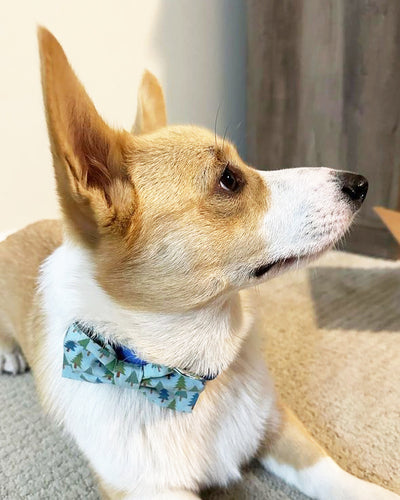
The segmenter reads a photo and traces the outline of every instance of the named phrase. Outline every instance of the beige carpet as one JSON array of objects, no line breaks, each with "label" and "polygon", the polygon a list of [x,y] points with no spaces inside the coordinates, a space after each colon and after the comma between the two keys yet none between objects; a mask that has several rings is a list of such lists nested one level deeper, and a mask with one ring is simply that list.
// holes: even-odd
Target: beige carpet
[{"label": "beige carpet", "polygon": [[265,322],[269,325],[265,353],[280,393],[306,426],[342,467],[356,475],[390,488],[400,494],[400,262],[395,263],[343,253],[331,253],[319,261],[316,267],[290,275],[285,275],[264,285],[263,291],[268,297],[265,313]]},{"label": "beige carpet", "polygon": [[[331,253],[312,268],[285,275],[263,286],[260,296],[265,297],[265,321],[268,331],[265,353],[281,394],[315,436],[341,465],[358,476],[367,478],[400,493],[400,264],[340,253]],[[99,499],[92,477],[86,463],[74,445],[42,415],[35,396],[31,374],[16,377],[0,376],[0,498],[5,500],[30,499]],[[226,491],[216,490],[203,494],[206,499],[285,500],[300,500],[305,498],[264,471],[254,463],[244,471],[243,481]]]}]

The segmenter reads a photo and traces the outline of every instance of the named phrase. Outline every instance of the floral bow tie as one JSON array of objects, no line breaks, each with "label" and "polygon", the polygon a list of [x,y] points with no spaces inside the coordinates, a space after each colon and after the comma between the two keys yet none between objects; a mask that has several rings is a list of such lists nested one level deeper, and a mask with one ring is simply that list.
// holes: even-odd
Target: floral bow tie
[{"label": "floral bow tie", "polygon": [[132,350],[119,346],[113,346],[97,334],[88,335],[88,329],[75,322],[67,330],[64,341],[64,351],[62,377],[99,384],[106,383],[138,390],[152,402],[160,406],[182,412],[191,412],[205,386],[207,379],[183,373],[176,369],[161,365],[148,363],[138,358]]}]

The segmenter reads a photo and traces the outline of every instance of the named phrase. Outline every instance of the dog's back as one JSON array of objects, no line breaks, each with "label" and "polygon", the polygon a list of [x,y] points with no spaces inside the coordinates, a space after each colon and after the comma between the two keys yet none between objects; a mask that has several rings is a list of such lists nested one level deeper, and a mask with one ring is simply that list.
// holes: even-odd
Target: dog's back
[{"label": "dog's back", "polygon": [[0,244],[0,337],[12,343],[15,337],[25,354],[28,354],[29,349],[25,349],[26,338],[23,337],[26,330],[26,321],[29,321],[31,308],[35,293],[40,265],[62,242],[62,235],[61,222],[54,220],[44,220],[32,224],[10,236]]}]

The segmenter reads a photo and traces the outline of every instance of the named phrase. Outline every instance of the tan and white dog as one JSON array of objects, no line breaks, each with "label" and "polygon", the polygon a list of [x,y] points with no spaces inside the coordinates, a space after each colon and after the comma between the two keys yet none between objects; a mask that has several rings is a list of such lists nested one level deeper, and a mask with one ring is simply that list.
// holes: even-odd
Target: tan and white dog
[{"label": "tan and white dog", "polygon": [[[190,126],[167,126],[163,93],[156,78],[146,71],[139,92],[137,119],[132,133],[112,129],[104,123],[72,70],[60,45],[48,30],[39,29],[43,90],[57,186],[64,220],[38,222],[9,237],[0,246],[0,371],[17,373],[31,367],[43,406],[73,437],[91,464],[106,499],[195,499],[204,486],[225,485],[240,478],[241,466],[255,456],[270,470],[311,497],[323,499],[396,499],[397,495],[346,473],[315,443],[291,412],[279,401],[256,341],[263,326],[257,320],[258,295],[252,290],[258,284],[329,249],[346,232],[368,189],[364,177],[323,168],[260,172],[244,164],[233,146],[206,130]],[[89,384],[61,377],[64,335],[69,325],[77,320],[93,324],[107,338],[133,349],[145,360],[204,375],[219,373],[215,379],[208,382],[192,413],[182,413],[156,406],[136,390],[101,384]]]}]

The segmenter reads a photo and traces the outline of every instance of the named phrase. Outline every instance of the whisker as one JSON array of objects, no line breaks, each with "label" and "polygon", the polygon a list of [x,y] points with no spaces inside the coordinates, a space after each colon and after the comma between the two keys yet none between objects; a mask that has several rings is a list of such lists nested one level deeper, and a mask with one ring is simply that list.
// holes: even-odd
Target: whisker
[{"label": "whisker", "polygon": [[226,136],[229,126],[229,124],[228,124],[225,129],[224,135],[223,138],[222,148],[224,148],[224,144]]},{"label": "whisker", "polygon": [[221,102],[220,102],[217,109],[215,120],[214,126],[215,140],[215,147],[217,147],[217,126],[218,118],[221,106]]}]

